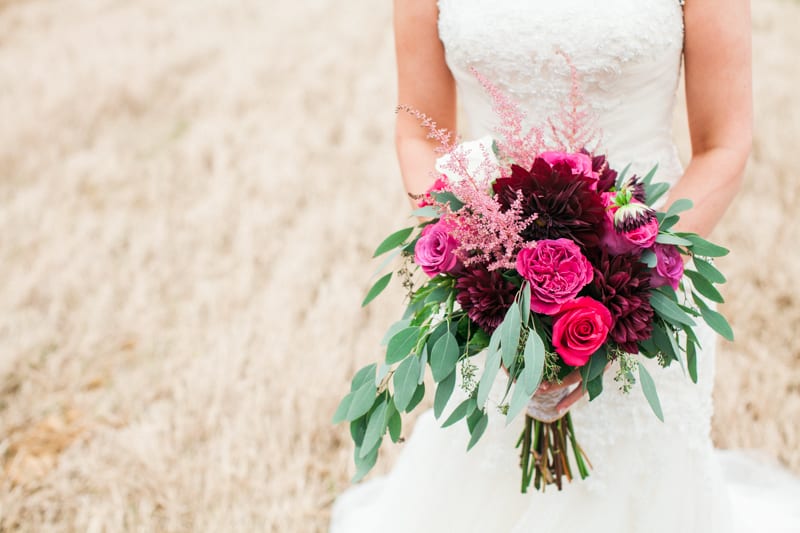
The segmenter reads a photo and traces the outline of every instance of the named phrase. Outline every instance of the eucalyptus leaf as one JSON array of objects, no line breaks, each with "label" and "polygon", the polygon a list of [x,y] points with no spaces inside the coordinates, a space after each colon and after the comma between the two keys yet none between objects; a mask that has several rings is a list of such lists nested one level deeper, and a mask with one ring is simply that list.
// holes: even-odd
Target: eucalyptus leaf
[{"label": "eucalyptus leaf", "polygon": [[405,411],[418,387],[418,381],[420,362],[418,357],[412,356],[404,360],[398,367],[395,372],[393,377],[394,393],[394,401],[396,408],[400,411]]},{"label": "eucalyptus leaf", "polygon": [[526,281],[523,284],[521,297],[520,302],[521,318],[522,324],[528,324],[530,316],[531,308],[531,290],[530,283]]},{"label": "eucalyptus leaf", "polygon": [[392,324],[387,330],[385,334],[380,343],[381,345],[386,346],[391,338],[400,331],[410,326],[411,320],[409,319],[403,319]]},{"label": "eucalyptus leaf", "polygon": [[434,381],[439,382],[454,372],[460,353],[457,340],[451,332],[446,332],[434,345],[430,355],[430,365]]},{"label": "eucalyptus leaf", "polygon": [[645,367],[645,365],[640,363],[638,366],[639,368],[639,377],[644,394],[656,416],[663,422],[664,418],[659,398],[657,393],[655,384],[651,376]]},{"label": "eucalyptus leaf", "polygon": [[538,387],[542,379],[545,360],[545,347],[542,339],[537,330],[531,329],[528,334],[523,353],[524,361],[525,365],[521,376],[522,386],[525,392],[528,396],[532,396],[535,391]]},{"label": "eucalyptus leaf", "polygon": [[405,408],[405,412],[409,413],[415,408],[417,407],[424,397],[425,391],[425,386],[424,382],[417,386],[417,388],[409,403]]},{"label": "eucalyptus leaf", "polygon": [[670,340],[670,335],[659,322],[654,324],[651,338],[657,347],[664,355],[667,360],[678,360],[678,354],[676,353]]},{"label": "eucalyptus leaf", "polygon": [[404,359],[416,345],[419,339],[420,328],[416,327],[408,327],[398,332],[389,340],[385,359],[387,364],[394,364]]},{"label": "eucalyptus leaf", "polygon": [[377,257],[385,253],[401,246],[411,234],[415,227],[410,227],[404,228],[393,233],[381,242],[375,251],[373,257]]},{"label": "eucalyptus leaf", "polygon": [[695,343],[688,339],[687,343],[686,352],[688,372],[692,382],[697,383],[698,379],[697,370],[697,358],[696,347]]},{"label": "eucalyptus leaf", "polygon": [[665,194],[669,191],[670,185],[666,183],[660,182],[652,183],[648,186],[645,186],[645,190],[646,202],[648,206],[652,206]]},{"label": "eucalyptus leaf", "polygon": [[730,325],[727,320],[723,315],[712,309],[703,301],[701,297],[694,295],[694,299],[699,308],[704,321],[716,332],[729,341],[733,342],[734,338],[734,333]]},{"label": "eucalyptus leaf", "polygon": [[727,281],[724,275],[715,267],[710,263],[697,257],[692,260],[697,271],[709,281],[713,283],[724,283]]},{"label": "eucalyptus leaf", "polygon": [[440,215],[440,211],[437,207],[433,206],[427,206],[413,210],[410,216],[413,216],[423,218],[438,218]]},{"label": "eucalyptus leaf", "polygon": [[351,381],[351,393],[358,389],[364,384],[372,380],[375,376],[377,364],[373,363],[365,366],[358,370],[354,376]]},{"label": "eucalyptus leaf", "polygon": [[484,367],[484,371],[480,379],[476,399],[478,407],[481,408],[485,405],[496,377],[501,367],[501,356],[500,351],[496,350],[488,353]]},{"label": "eucalyptus leaf", "polygon": [[663,217],[659,222],[659,229],[661,232],[665,232],[671,229],[680,219],[680,217],[676,215],[667,217]]},{"label": "eucalyptus leaf", "polygon": [[606,366],[608,362],[607,348],[603,346],[594,353],[586,364],[580,368],[580,370],[583,380],[583,386],[585,391],[590,382],[603,375]]},{"label": "eucalyptus leaf", "polygon": [[500,326],[503,330],[501,336],[501,342],[502,360],[506,367],[510,368],[516,358],[520,335],[521,321],[520,311],[518,305],[512,305],[507,312],[503,322]]},{"label": "eucalyptus leaf", "polygon": [[370,288],[361,305],[363,307],[367,305],[379,295],[388,285],[390,281],[393,274],[391,271],[377,280],[374,285]]},{"label": "eucalyptus leaf", "polygon": [[357,446],[354,452],[356,468],[356,472],[351,482],[356,483],[365,477],[377,462],[378,451],[380,446],[380,443],[364,457],[361,456],[361,448]]},{"label": "eucalyptus leaf", "polygon": [[366,415],[353,420],[350,424],[350,430],[351,436],[356,446],[360,446],[363,440],[364,436],[366,432],[367,422],[367,417]]},{"label": "eucalyptus leaf", "polygon": [[485,431],[488,425],[489,420],[488,415],[485,411],[479,411],[482,413],[481,416],[472,429],[471,433],[471,437],[467,447],[467,452],[475,446]]},{"label": "eucalyptus leaf", "polygon": [[402,418],[400,414],[396,409],[388,420],[388,429],[390,437],[392,442],[396,443],[400,440],[402,427]]},{"label": "eucalyptus leaf", "polygon": [[631,166],[631,164],[627,164],[623,169],[618,175],[616,180],[616,184],[615,184],[617,189],[621,188],[624,183]]},{"label": "eucalyptus leaf", "polygon": [[691,246],[692,242],[687,239],[683,238],[671,233],[659,233],[656,238],[656,242],[662,244],[667,244],[683,246]]},{"label": "eucalyptus leaf", "polygon": [[384,399],[372,413],[368,422],[365,435],[361,447],[360,457],[365,457],[378,442],[385,433],[387,428],[387,408],[388,402]]},{"label": "eucalyptus leaf", "polygon": [[450,209],[455,212],[461,209],[465,204],[459,199],[453,193],[449,191],[435,191],[431,192],[431,196],[435,198],[437,202],[450,204]]},{"label": "eucalyptus leaf", "polygon": [[476,404],[473,398],[467,398],[458,405],[448,417],[442,425],[443,428],[449,427],[465,417],[469,416],[476,408]]},{"label": "eucalyptus leaf", "polygon": [[686,270],[684,273],[692,282],[693,287],[702,295],[712,301],[719,303],[724,303],[724,299],[717,289],[702,275],[697,272],[689,270]]},{"label": "eucalyptus leaf", "polygon": [[693,254],[706,257],[720,257],[728,254],[730,250],[710,242],[693,233],[684,233],[680,235],[693,243],[691,247]]},{"label": "eucalyptus leaf", "polygon": [[694,204],[691,200],[683,198],[675,201],[671,204],[666,213],[666,217],[669,218],[670,216],[677,215],[682,212],[686,211],[692,208]]},{"label": "eucalyptus leaf", "polygon": [[592,380],[587,383],[586,388],[588,395],[589,401],[593,400],[601,394],[603,389],[603,378],[601,373],[601,375]]},{"label": "eucalyptus leaf", "polygon": [[655,268],[657,265],[657,257],[655,253],[651,250],[646,250],[641,254],[640,261],[646,265],[651,268]]},{"label": "eucalyptus leaf", "polygon": [[428,359],[428,348],[426,343],[423,347],[422,352],[420,356],[420,362],[419,367],[420,369],[418,381],[418,384],[421,384],[424,380]]},{"label": "eucalyptus leaf", "polygon": [[655,164],[651,169],[642,179],[642,181],[643,185],[648,186],[652,181],[652,180],[656,173],[659,165]]},{"label": "eucalyptus leaf", "polygon": [[447,378],[438,383],[434,397],[434,416],[438,419],[442,414],[454,390],[456,382],[456,372],[450,374]]},{"label": "eucalyptus leaf", "polygon": [[375,383],[377,388],[383,380],[388,374],[391,369],[392,365],[386,364],[387,363],[382,363],[378,370],[377,374],[375,377]]},{"label": "eucalyptus leaf", "polygon": [[517,382],[514,387],[506,416],[506,425],[510,424],[513,420],[527,405],[531,398],[531,395],[526,392],[525,388],[521,383]]},{"label": "eucalyptus leaf", "polygon": [[696,325],[691,317],[679,307],[676,303],[657,291],[651,291],[650,296],[650,302],[653,309],[661,315],[665,319],[673,323],[683,324],[691,326]]},{"label": "eucalyptus leaf", "polygon": [[374,403],[377,390],[373,380],[366,382],[355,391],[351,393],[353,395],[345,420],[351,421],[362,416],[368,412]]},{"label": "eucalyptus leaf", "polygon": [[332,423],[337,424],[346,420],[347,420],[347,416],[354,394],[350,393],[343,398],[339,404],[332,418]]}]

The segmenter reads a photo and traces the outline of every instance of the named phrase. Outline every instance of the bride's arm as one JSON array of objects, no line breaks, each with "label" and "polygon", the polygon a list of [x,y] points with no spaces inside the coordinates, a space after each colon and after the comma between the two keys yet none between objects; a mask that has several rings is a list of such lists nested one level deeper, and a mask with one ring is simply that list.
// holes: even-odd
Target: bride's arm
[{"label": "bride's arm", "polygon": [[683,176],[670,193],[670,199],[688,198],[694,202],[694,208],[682,215],[678,229],[706,235],[714,228],[740,188],[742,176],[751,145],[752,121],[750,6],[749,0],[686,0],[684,12],[685,22],[684,52],[687,108],[693,156]]},{"label": "bride's arm", "polygon": [[[670,193],[670,199],[688,198],[694,202],[694,208],[682,214],[678,229],[708,235],[720,219],[740,188],[742,176],[751,145],[752,124],[750,8],[749,0],[685,0],[685,42],[684,46],[687,105],[692,147],[692,158],[683,176]],[[580,372],[574,371],[558,385],[543,384],[541,390],[552,390],[581,382]],[[578,387],[558,404],[558,409],[565,410],[583,396],[582,387]]]},{"label": "bride's arm", "polygon": [[[455,84],[451,73],[445,62],[444,50],[438,34],[438,9],[436,0],[394,0],[394,27],[397,63],[398,89],[398,102],[424,113],[437,122],[438,126],[454,132],[456,127],[456,109]],[[424,193],[432,183],[430,174],[437,156],[434,151],[437,142],[426,138],[427,131],[421,128],[418,119],[400,111],[397,116],[396,129],[396,146],[402,178],[407,192],[415,195]]]}]

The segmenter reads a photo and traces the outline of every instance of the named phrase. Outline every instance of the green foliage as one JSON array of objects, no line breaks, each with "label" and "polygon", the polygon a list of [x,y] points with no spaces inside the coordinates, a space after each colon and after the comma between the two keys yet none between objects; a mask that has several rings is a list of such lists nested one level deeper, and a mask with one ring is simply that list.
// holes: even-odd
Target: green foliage
[{"label": "green foliage", "polygon": [[396,408],[401,411],[405,411],[410,403],[419,385],[418,379],[420,371],[420,362],[418,357],[414,356],[405,359],[398,367],[393,376],[394,394],[394,400]]},{"label": "green foliage", "polygon": [[455,367],[460,355],[458,342],[454,335],[448,330],[437,340],[432,349],[430,355],[430,364],[433,377],[437,383],[443,380],[455,371]]},{"label": "green foliage", "polygon": [[460,403],[448,417],[442,425],[443,428],[449,427],[464,418],[470,415],[477,407],[477,405],[474,398],[470,397]]},{"label": "green foliage", "polygon": [[480,416],[471,427],[471,436],[467,448],[467,452],[477,443],[485,431],[488,425],[488,414],[484,411],[476,409],[475,413],[480,413]]},{"label": "green foliage", "polygon": [[655,415],[663,422],[664,418],[659,398],[657,393],[655,384],[651,376],[643,364],[639,364],[639,377],[644,394]]},{"label": "green foliage", "polygon": [[418,208],[412,211],[411,216],[415,217],[424,218],[437,218],[440,216],[440,212],[438,208],[434,206],[426,206],[421,208]]},{"label": "green foliage", "polygon": [[374,252],[373,257],[377,257],[389,251],[399,247],[405,243],[406,239],[410,236],[414,229],[414,225],[410,227],[404,228],[393,233],[381,242]]},{"label": "green foliage", "polygon": [[706,278],[710,283],[724,283],[727,281],[724,275],[710,263],[698,257],[694,257],[692,261],[698,273]]},{"label": "green foliage", "polygon": [[650,292],[650,302],[654,310],[664,319],[672,323],[692,326],[696,324],[691,317],[673,301],[665,296],[662,291],[654,290]]},{"label": "green foliage", "polygon": [[678,233],[678,235],[692,242],[691,248],[692,254],[704,257],[720,257],[728,254],[729,250],[708,241],[693,233]]},{"label": "green foliage", "polygon": [[419,339],[420,331],[420,327],[408,327],[398,332],[389,340],[385,359],[388,364],[394,364],[404,359],[416,345]]},{"label": "green foliage", "polygon": [[512,305],[506,313],[503,323],[499,326],[502,330],[500,337],[503,364],[510,368],[516,357],[520,338],[521,318],[520,310],[518,305]]},{"label": "green foliage", "polygon": [[732,342],[734,339],[734,333],[730,325],[723,315],[712,309],[697,295],[693,293],[693,298],[698,307],[703,318],[710,327],[724,338]]},{"label": "green foliage", "polygon": [[702,275],[697,272],[690,270],[686,270],[684,273],[692,282],[693,287],[702,295],[712,301],[719,303],[723,303],[724,299],[717,289]]},{"label": "green foliage", "polygon": [[363,307],[367,305],[379,295],[388,285],[390,281],[393,274],[394,273],[390,272],[378,279],[369,290],[367,294],[362,302],[361,306]]},{"label": "green foliage", "polygon": [[376,444],[377,445],[381,438],[386,432],[388,424],[387,410],[388,402],[385,398],[380,400],[378,405],[370,415],[363,441],[361,445],[360,457],[365,458]]},{"label": "green foliage", "polygon": [[455,387],[457,374],[454,372],[438,383],[434,398],[434,416],[438,419],[442,414],[452,394]]},{"label": "green foliage", "polygon": [[449,204],[450,208],[453,212],[460,210],[465,204],[455,196],[452,192],[446,191],[434,191],[430,194],[437,202],[441,203],[445,203]]}]

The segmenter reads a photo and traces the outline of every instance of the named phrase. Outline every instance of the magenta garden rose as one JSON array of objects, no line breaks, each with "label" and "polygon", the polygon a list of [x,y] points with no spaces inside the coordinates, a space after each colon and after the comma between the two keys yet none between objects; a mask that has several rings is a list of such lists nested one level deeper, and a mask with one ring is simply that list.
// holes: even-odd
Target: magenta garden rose
[{"label": "magenta garden rose", "polygon": [[574,299],[582,288],[586,286],[593,279],[593,267],[583,254],[577,244],[568,239],[540,240],[530,247],[523,248],[517,256],[516,267],[521,276],[531,283],[531,309],[535,312],[551,315],[557,313],[563,304]]},{"label": "magenta garden rose", "polygon": [[597,190],[597,182],[599,178],[598,172],[594,171],[592,158],[583,153],[570,153],[549,151],[541,153],[539,156],[552,166],[561,163],[565,163],[571,168],[573,176],[583,176],[590,179],[592,183],[591,190]]},{"label": "magenta garden rose", "polygon": [[590,358],[606,341],[612,325],[612,318],[608,309],[601,303],[589,297],[582,297],[562,305],[561,310],[557,315],[553,327],[552,341],[555,349],[564,362],[571,366],[581,366],[587,363]]},{"label": "magenta garden rose", "polygon": [[676,247],[672,245],[658,244],[654,244],[653,249],[657,259],[656,267],[651,273],[650,284],[653,288],[668,285],[677,290],[684,271],[684,265],[682,256]]},{"label": "magenta garden rose", "polygon": [[451,272],[459,266],[459,262],[454,253],[460,243],[450,234],[451,226],[445,219],[424,227],[420,237],[415,246],[415,261],[427,275],[432,277],[438,274]]}]

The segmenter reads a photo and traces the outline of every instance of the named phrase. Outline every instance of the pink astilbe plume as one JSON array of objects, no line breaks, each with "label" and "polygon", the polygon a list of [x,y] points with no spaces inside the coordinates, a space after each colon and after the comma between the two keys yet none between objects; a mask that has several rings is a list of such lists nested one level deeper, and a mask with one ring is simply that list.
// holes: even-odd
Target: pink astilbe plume
[{"label": "pink astilbe plume", "polygon": [[578,152],[587,148],[592,144],[596,147],[600,144],[600,135],[594,124],[594,119],[585,101],[580,82],[580,76],[576,67],[568,55],[562,51],[556,52],[563,57],[570,69],[571,87],[567,99],[563,102],[559,116],[555,118],[549,118],[548,123],[554,141],[559,149],[569,152]]},{"label": "pink astilbe plume", "polygon": [[454,214],[449,208],[449,204],[443,205],[454,225],[452,234],[460,244],[454,253],[465,266],[483,265],[490,271],[502,268],[515,268],[517,252],[526,244],[520,233],[536,219],[536,214],[526,217],[522,217],[522,198],[520,193],[519,198],[505,211],[500,203],[483,189],[486,185],[477,185],[473,180],[464,180],[449,185],[450,191],[465,205]]},{"label": "pink astilbe plume", "polygon": [[457,145],[459,139],[453,139],[453,134],[446,128],[438,128],[438,124],[425,114],[418,110],[407,105],[397,105],[396,112],[403,111],[419,120],[420,126],[428,130],[427,138],[436,140],[440,145],[434,150],[440,154],[450,153]]},{"label": "pink astilbe plume", "polygon": [[482,75],[475,68],[470,67],[471,72],[489,95],[493,102],[493,110],[501,121],[495,130],[498,135],[496,141],[502,156],[522,166],[530,166],[538,153],[544,149],[543,132],[538,128],[533,127],[523,134],[523,124],[525,117],[525,112],[498,87]]}]

